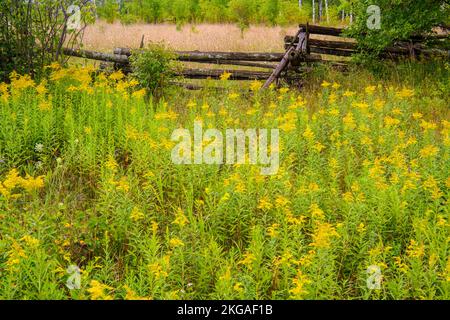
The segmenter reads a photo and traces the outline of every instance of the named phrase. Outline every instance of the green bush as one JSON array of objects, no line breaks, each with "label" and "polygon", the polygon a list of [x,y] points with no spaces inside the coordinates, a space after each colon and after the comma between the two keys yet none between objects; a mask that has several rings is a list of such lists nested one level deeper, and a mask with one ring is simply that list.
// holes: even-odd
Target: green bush
[{"label": "green bush", "polygon": [[[420,34],[431,31],[433,27],[445,21],[448,17],[450,13],[450,7],[445,0],[399,0],[395,1],[389,0],[358,0],[353,6],[356,18],[349,31],[349,35],[357,39],[361,50],[365,52],[370,52],[376,54],[397,40],[408,40],[412,34]],[[376,5],[380,8],[381,16],[381,23],[379,29],[370,29],[367,25],[367,21],[371,15],[367,11],[368,7],[372,5]]]},{"label": "green bush", "polygon": [[162,93],[164,89],[170,85],[170,81],[176,78],[176,72],[180,65],[175,61],[176,55],[162,43],[155,43],[150,45],[145,49],[135,53],[131,56],[131,62],[133,70],[133,75],[140,83],[143,88],[147,89],[148,93],[154,96],[159,97]]},{"label": "green bush", "polygon": [[[10,73],[14,70],[21,74],[28,74],[37,78],[41,76],[45,66],[54,61],[65,62],[62,52],[63,46],[70,47],[78,43],[85,25],[93,19],[93,11],[90,2],[83,0],[63,0],[57,1],[51,0],[31,1],[1,0],[0,5],[0,81],[7,79]],[[78,27],[71,29],[71,26],[76,26],[76,20],[77,12],[79,13],[80,22]],[[77,5],[79,11],[69,11]]]}]

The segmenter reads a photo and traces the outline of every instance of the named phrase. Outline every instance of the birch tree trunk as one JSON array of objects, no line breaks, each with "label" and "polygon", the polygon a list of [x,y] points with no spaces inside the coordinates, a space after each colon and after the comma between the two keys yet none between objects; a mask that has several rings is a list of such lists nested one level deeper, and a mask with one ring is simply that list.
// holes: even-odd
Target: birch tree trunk
[{"label": "birch tree trunk", "polygon": [[328,0],[325,0],[325,4],[326,18],[327,23],[329,23],[329,17],[328,4]]},{"label": "birch tree trunk", "polygon": [[312,0],[312,7],[313,23],[317,22],[316,21],[315,10],[315,0]]},{"label": "birch tree trunk", "polygon": [[319,22],[322,21],[323,13],[323,0],[319,0],[318,16],[318,20]]}]

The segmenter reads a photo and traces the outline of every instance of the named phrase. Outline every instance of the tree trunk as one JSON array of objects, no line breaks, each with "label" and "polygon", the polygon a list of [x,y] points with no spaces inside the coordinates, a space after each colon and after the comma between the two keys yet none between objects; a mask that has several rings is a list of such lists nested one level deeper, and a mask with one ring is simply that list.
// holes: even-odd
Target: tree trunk
[{"label": "tree trunk", "polygon": [[312,0],[312,13],[313,23],[317,22],[316,21],[315,10],[315,0]]},{"label": "tree trunk", "polygon": [[323,13],[323,0],[319,0],[318,6],[319,4],[318,13],[318,20],[319,22],[322,21]]}]

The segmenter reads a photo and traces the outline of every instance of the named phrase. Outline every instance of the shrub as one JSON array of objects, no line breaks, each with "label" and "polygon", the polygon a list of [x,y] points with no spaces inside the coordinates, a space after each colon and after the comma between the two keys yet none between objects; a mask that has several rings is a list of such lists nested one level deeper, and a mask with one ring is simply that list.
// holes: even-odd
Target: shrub
[{"label": "shrub", "polygon": [[[433,27],[446,20],[450,12],[450,8],[446,2],[442,0],[424,0],[420,1],[406,0],[390,1],[392,0],[361,0],[354,3],[354,7],[356,19],[350,29],[349,34],[357,39],[361,50],[377,53],[397,40],[407,40],[412,35],[431,31]],[[368,29],[367,22],[372,14],[367,12],[370,5],[376,5],[380,8],[381,18],[380,28]]]},{"label": "shrub", "polygon": [[[54,61],[63,61],[62,50],[63,46],[72,46],[77,43],[87,22],[92,19],[92,9],[91,2],[87,0],[64,0],[56,1],[50,0],[34,1],[28,0],[24,1],[2,0],[0,4],[0,79],[5,80],[13,70],[23,74],[26,73],[32,76],[39,76],[42,72],[44,67]],[[79,16],[79,27],[75,20]],[[78,10],[69,10],[77,7]]]},{"label": "shrub", "polygon": [[133,75],[148,92],[154,96],[160,96],[164,88],[170,85],[170,81],[176,77],[176,72],[178,68],[178,63],[175,62],[176,55],[162,43],[154,43],[149,45],[146,49],[132,55],[131,58],[131,62],[133,70]]}]

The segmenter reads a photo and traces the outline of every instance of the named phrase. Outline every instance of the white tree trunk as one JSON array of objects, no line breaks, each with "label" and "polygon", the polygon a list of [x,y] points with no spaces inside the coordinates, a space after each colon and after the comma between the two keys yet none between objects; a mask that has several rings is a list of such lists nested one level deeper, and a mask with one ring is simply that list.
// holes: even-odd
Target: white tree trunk
[{"label": "white tree trunk", "polygon": [[313,18],[313,22],[314,24],[316,20],[315,11],[315,0],[312,0],[312,12]]},{"label": "white tree trunk", "polygon": [[329,23],[329,17],[328,4],[328,0],[325,0],[325,4],[326,18],[327,23]]},{"label": "white tree trunk", "polygon": [[319,0],[318,7],[318,21],[322,21],[323,13],[323,0]]}]

